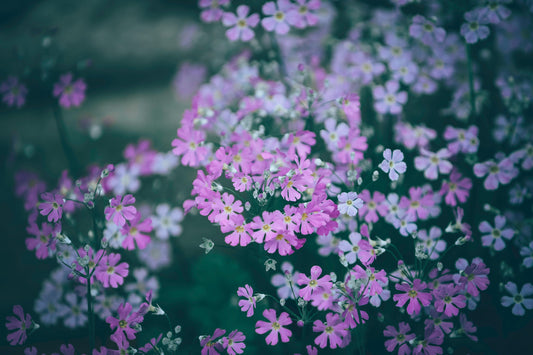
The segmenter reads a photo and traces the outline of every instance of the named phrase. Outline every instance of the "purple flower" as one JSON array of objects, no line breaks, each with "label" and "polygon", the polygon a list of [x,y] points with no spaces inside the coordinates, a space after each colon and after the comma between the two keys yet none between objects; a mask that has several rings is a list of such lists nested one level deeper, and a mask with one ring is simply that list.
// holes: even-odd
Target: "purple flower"
[{"label": "purple flower", "polygon": [[501,300],[502,306],[507,307],[513,305],[512,312],[514,315],[521,316],[525,315],[525,309],[533,309],[533,298],[525,298],[525,296],[529,296],[533,295],[533,285],[529,283],[524,284],[520,292],[518,292],[517,286],[514,282],[509,282],[505,285],[505,289],[513,296],[511,297],[507,296],[503,296]]},{"label": "purple flower", "polygon": [[480,10],[481,16],[487,19],[489,23],[493,24],[497,24],[506,19],[511,15],[511,10],[500,4],[503,2],[511,2],[508,0],[500,0],[498,1],[490,0],[487,5]]},{"label": "purple flower", "polygon": [[162,337],[162,334],[161,334],[156,338],[152,338],[149,343],[148,343],[143,347],[139,348],[139,350],[145,353],[149,353],[152,350],[156,348]]},{"label": "purple flower", "polygon": [[489,23],[488,18],[484,15],[484,11],[478,8],[477,8],[469,12],[465,13],[464,17],[467,22],[462,25],[460,31],[461,34],[465,39],[467,43],[472,44],[484,39],[487,38],[490,33],[489,27],[484,25]]},{"label": "purple flower", "polygon": [[55,83],[54,86],[53,93],[54,97],[59,97],[59,103],[63,108],[77,107],[81,105],[85,98],[85,94],[86,86],[85,82],[80,78],[73,82],[73,77],[72,73],[68,73],[61,76],[59,82]]},{"label": "purple flower", "polygon": [[466,296],[457,293],[460,291],[460,287],[453,285],[448,284],[439,286],[433,293],[435,297],[435,301],[434,306],[438,312],[444,312],[444,314],[450,317],[458,315],[459,311],[459,308],[464,308],[466,305]]},{"label": "purple flower", "polygon": [[416,169],[420,171],[424,171],[424,176],[428,179],[433,180],[437,179],[439,173],[442,174],[448,174],[452,170],[453,166],[447,159],[451,157],[451,153],[445,148],[440,149],[438,152],[434,153],[422,148],[421,151],[422,156],[416,157],[415,160],[415,165]]},{"label": "purple flower", "polygon": [[240,5],[237,9],[237,16],[232,13],[224,13],[222,20],[223,25],[227,27],[234,26],[226,31],[226,35],[231,41],[235,41],[239,39],[243,41],[249,41],[255,36],[254,32],[250,28],[256,27],[259,22],[259,14],[253,14],[248,16],[249,11],[249,7],[245,5]]},{"label": "purple flower", "polygon": [[112,330],[115,330],[113,334],[115,343],[120,346],[119,342],[123,341],[127,343],[127,340],[132,340],[136,338],[135,334],[139,331],[134,325],[139,324],[143,321],[143,317],[136,312],[132,313],[132,305],[129,303],[125,303],[120,305],[118,309],[118,317],[116,318],[110,316],[106,318],[106,321],[110,326]]},{"label": "purple flower", "polygon": [[271,279],[272,285],[278,288],[277,291],[279,298],[287,299],[288,298],[296,298],[299,292],[300,288],[296,285],[296,281],[300,272],[294,272],[294,266],[288,262],[283,262],[281,266],[281,270],[284,274],[274,274]]},{"label": "purple flower", "polygon": [[318,16],[310,11],[313,10],[318,10],[321,5],[321,0],[296,0],[297,5],[291,10],[288,19],[290,24],[295,27],[302,29],[308,26],[315,26],[318,22]]},{"label": "purple flower", "polygon": [[201,16],[202,21],[207,22],[215,22],[219,20],[223,15],[223,11],[219,6],[224,6],[229,4],[231,0],[199,0],[199,7],[203,9]]},{"label": "purple flower", "polygon": [[116,288],[123,283],[124,278],[128,275],[129,271],[129,265],[125,262],[118,264],[121,258],[120,254],[112,253],[103,257],[98,265],[95,270],[95,277],[100,281],[101,281],[104,287],[110,287]]},{"label": "purple flower", "polygon": [[431,294],[426,292],[420,292],[427,288],[425,282],[421,282],[420,279],[415,279],[412,285],[406,284],[396,284],[395,288],[400,291],[406,292],[402,294],[395,294],[392,299],[397,302],[396,306],[401,307],[408,301],[407,311],[409,315],[417,314],[420,313],[421,308],[420,303],[424,306],[428,306],[431,302],[432,298]]},{"label": "purple flower", "polygon": [[475,327],[473,323],[467,320],[465,313],[461,313],[459,317],[461,328],[457,331],[462,334],[463,334],[469,338],[473,341],[477,342],[478,338],[474,335],[471,333],[475,333],[477,331],[477,327]]},{"label": "purple flower", "polygon": [[489,233],[482,236],[482,246],[493,246],[496,251],[504,250],[505,246],[504,238],[509,240],[513,238],[514,234],[514,230],[510,228],[506,228],[506,218],[503,216],[495,216],[495,225],[494,229],[487,221],[482,221],[479,226],[480,233]]},{"label": "purple flower", "polygon": [[26,96],[28,91],[25,85],[19,82],[18,78],[10,76],[7,80],[0,84],[0,92],[3,96],[2,101],[6,103],[9,107],[16,106],[19,108],[23,106],[26,100]]},{"label": "purple flower", "polygon": [[442,344],[444,339],[441,332],[437,330],[432,326],[425,329],[425,335],[424,340],[419,342],[419,343],[413,350],[413,355],[423,354],[426,355],[432,355],[443,354],[442,347],[438,346]]},{"label": "purple flower", "polygon": [[489,280],[487,276],[490,271],[483,262],[480,258],[475,258],[469,266],[467,260],[461,258],[457,260],[456,267],[461,271],[461,275],[454,275],[454,280],[460,285],[466,288],[466,291],[474,297],[478,296],[480,292],[478,291],[487,289],[489,284]]},{"label": "purple flower", "polygon": [[452,170],[449,181],[445,180],[442,182],[442,186],[440,192],[441,196],[445,194],[445,203],[453,207],[457,206],[457,199],[461,203],[465,203],[468,198],[470,189],[472,188],[472,180],[466,177],[462,178],[461,179],[462,175],[456,170]]},{"label": "purple flower", "polygon": [[383,154],[384,159],[379,166],[384,172],[389,174],[390,181],[398,181],[399,175],[405,173],[406,169],[406,164],[407,163],[403,162],[404,156],[402,152],[398,149],[395,149],[391,155],[391,149],[386,148]]},{"label": "purple flower", "polygon": [[396,328],[390,325],[387,326],[383,332],[384,337],[389,337],[393,338],[385,341],[385,346],[388,352],[393,352],[396,346],[399,345],[398,354],[401,355],[410,354],[411,349],[410,348],[408,342],[415,338],[415,334],[406,334],[411,331],[410,325],[404,322],[399,322],[399,330],[396,330]]},{"label": "purple flower", "polygon": [[282,326],[290,325],[292,321],[288,313],[282,312],[278,318],[274,309],[267,309],[263,312],[263,316],[269,320],[269,322],[261,321],[256,321],[256,333],[263,334],[269,331],[271,332],[266,338],[266,343],[273,346],[277,344],[279,340],[278,333],[281,338],[281,341],[285,343],[289,342],[289,338],[292,336],[292,332],[288,329]]},{"label": "purple flower", "polygon": [[321,348],[325,348],[329,339],[330,348],[334,349],[338,346],[342,346],[342,338],[347,336],[348,331],[345,329],[346,327],[345,323],[341,320],[338,314],[332,313],[328,313],[326,316],[326,323],[324,323],[320,320],[316,320],[313,324],[313,332],[323,332],[316,337],[314,343]]},{"label": "purple flower", "polygon": [[479,163],[475,164],[473,169],[474,173],[477,177],[482,177],[488,174],[488,175],[484,182],[484,186],[486,190],[494,190],[498,188],[499,184],[508,184],[512,179],[518,175],[518,169],[514,167],[513,161],[509,158],[505,158],[497,163],[491,160],[487,161],[483,163]]},{"label": "purple flower", "polygon": [[13,308],[13,312],[16,317],[12,316],[6,316],[6,328],[10,331],[16,330],[14,332],[7,335],[7,339],[11,346],[19,345],[23,345],[27,338],[26,331],[30,329],[32,325],[32,317],[28,314],[25,315],[23,309],[20,305],[14,305]]},{"label": "purple flower", "polygon": [[161,204],[156,207],[156,215],[151,216],[152,224],[158,238],[165,240],[169,238],[169,236],[178,236],[182,233],[182,228],[179,223],[183,220],[184,216],[183,212],[181,208],[177,207],[171,209],[170,205],[166,204]]},{"label": "purple flower", "polygon": [[407,93],[404,91],[399,91],[399,83],[396,81],[388,81],[385,85],[385,87],[381,86],[377,86],[373,89],[374,103],[374,107],[377,112],[384,114],[389,113],[394,114],[398,114],[402,112],[402,105],[406,103],[407,99]]},{"label": "purple flower", "polygon": [[56,222],[60,220],[62,216],[62,208],[64,203],[64,199],[62,195],[56,193],[45,192],[40,197],[45,201],[40,203],[38,207],[40,211],[40,214],[44,216],[48,216],[48,222]]},{"label": "purple flower", "polygon": [[106,220],[111,221],[118,226],[122,227],[126,224],[126,220],[131,221],[136,216],[137,210],[134,206],[127,206],[135,203],[135,198],[130,194],[124,196],[118,195],[110,200],[110,206],[106,207],[104,212],[105,214]]},{"label": "purple flower", "polygon": [[418,39],[426,45],[430,46],[437,42],[439,43],[444,41],[446,34],[445,30],[443,28],[437,27],[430,21],[424,17],[420,15],[413,16],[413,22],[409,28],[409,32],[411,36]]},{"label": "purple flower", "polygon": [[218,341],[216,339],[225,334],[227,330],[216,328],[212,336],[204,336],[200,337],[200,345],[203,347],[201,351],[201,355],[217,355],[224,350],[223,345]]},{"label": "purple flower", "polygon": [[425,230],[419,230],[417,236],[424,248],[424,250],[429,256],[430,260],[435,260],[439,258],[439,253],[444,251],[446,248],[446,241],[441,238],[442,234],[442,230],[438,227],[432,226],[429,233]]},{"label": "purple flower", "polygon": [[322,270],[320,266],[315,265],[311,269],[310,276],[312,277],[307,277],[304,273],[300,273],[297,280],[297,285],[307,285],[299,291],[299,296],[303,298],[304,300],[309,301],[313,294],[323,290],[327,290],[331,289],[332,285],[330,276],[326,275],[321,278],[318,277],[322,274]]},{"label": "purple flower", "polygon": [[524,257],[522,264],[527,268],[529,268],[533,267],[533,241],[526,246],[523,246],[520,251],[520,255]]}]

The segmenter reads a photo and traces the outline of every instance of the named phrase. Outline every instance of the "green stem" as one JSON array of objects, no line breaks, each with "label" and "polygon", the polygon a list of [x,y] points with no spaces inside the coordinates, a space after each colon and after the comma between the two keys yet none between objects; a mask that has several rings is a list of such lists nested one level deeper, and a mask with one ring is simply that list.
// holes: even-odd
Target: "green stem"
[{"label": "green stem", "polygon": [[[89,337],[90,349],[90,353],[92,353],[94,348],[95,348],[95,336],[94,319],[94,315],[92,307],[91,283],[91,276],[88,276],[87,279],[87,296],[86,294],[87,300],[88,311],[89,325]],[[89,270],[87,270],[87,274],[89,275]]]},{"label": "green stem", "polygon": [[60,138],[61,144],[69,165],[69,169],[72,176],[76,181],[81,175],[81,169],[75,155],[71,145],[68,139],[65,123],[64,122],[61,108],[56,104],[53,109],[53,113]]}]

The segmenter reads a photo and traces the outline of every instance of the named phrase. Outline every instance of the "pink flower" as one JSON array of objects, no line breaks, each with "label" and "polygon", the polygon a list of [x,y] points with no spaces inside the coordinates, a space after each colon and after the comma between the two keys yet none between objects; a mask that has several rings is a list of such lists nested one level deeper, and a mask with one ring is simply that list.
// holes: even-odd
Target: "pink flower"
[{"label": "pink flower", "polygon": [[118,309],[118,319],[111,316],[107,317],[106,321],[110,326],[112,330],[116,329],[113,334],[113,341],[118,345],[123,342],[128,343],[128,340],[132,340],[136,337],[135,335],[138,331],[134,325],[139,324],[143,322],[143,316],[136,312],[132,313],[132,305],[129,303],[125,303],[120,305]]},{"label": "pink flower", "polygon": [[392,181],[398,181],[399,175],[405,173],[406,169],[406,164],[407,163],[403,162],[404,156],[402,152],[398,149],[396,149],[391,153],[391,149],[386,149],[383,153],[384,160],[382,162],[379,166],[384,172],[389,174],[389,179]]},{"label": "pink flower", "polygon": [[278,34],[283,35],[288,33],[290,28],[289,25],[289,18],[291,18],[295,15],[291,12],[294,6],[289,0],[278,0],[276,5],[273,1],[265,3],[262,8],[263,13],[266,15],[272,15],[262,19],[261,23],[265,30],[270,32],[274,31]]},{"label": "pink flower", "polygon": [[220,199],[215,200],[214,205],[214,211],[213,213],[214,221],[220,224],[221,226],[230,223],[230,219],[238,214],[243,212],[242,202],[239,200],[235,200],[235,198],[232,194],[224,193],[223,194]]},{"label": "pink flower", "polygon": [[326,316],[326,323],[324,323],[320,320],[316,320],[313,324],[313,332],[321,332],[323,333],[316,337],[314,343],[321,348],[325,348],[329,339],[330,348],[334,349],[338,346],[342,346],[342,338],[346,336],[348,332],[346,329],[346,325],[340,319],[339,315],[334,313],[328,313]]},{"label": "pink flower", "polygon": [[137,244],[138,249],[145,249],[150,242],[150,236],[142,233],[148,233],[152,231],[151,219],[149,217],[141,222],[141,213],[137,212],[136,216],[129,222],[132,224],[125,224],[121,230],[121,233],[126,236],[122,244],[123,247],[128,250],[133,250]]},{"label": "pink flower", "polygon": [[[78,250],[79,257],[83,259],[87,259],[87,263],[86,266],[83,265],[77,260],[73,262],[76,264],[76,271],[86,276],[92,274],[91,279],[91,283],[93,283],[95,276],[93,271],[98,264],[101,260],[105,251],[102,249],[96,252],[91,248],[87,249],[80,247]],[[87,284],[87,279],[84,277],[78,277],[78,281],[83,284]]]},{"label": "pink flower", "polygon": [[351,272],[355,279],[361,280],[363,283],[360,288],[359,293],[365,296],[372,296],[381,294],[383,290],[382,285],[388,282],[385,271],[381,270],[377,272],[373,267],[368,267],[365,271],[360,265],[356,265]]},{"label": "pink flower", "polygon": [[363,200],[364,204],[359,208],[359,217],[364,218],[367,223],[376,223],[379,219],[378,215],[385,216],[388,212],[388,206],[384,203],[385,199],[385,195],[384,195],[378,191],[375,191],[372,197],[369,191],[365,189],[360,193],[359,197]]},{"label": "pink flower", "polygon": [[135,198],[130,194],[123,196],[118,195],[110,200],[110,206],[106,207],[104,212],[105,214],[106,220],[111,221],[119,227],[123,227],[126,222],[126,220],[131,221],[136,216],[137,210],[134,206],[127,206],[135,203]]},{"label": "pink flower", "polygon": [[154,161],[158,152],[151,148],[151,142],[148,140],[140,140],[137,145],[131,144],[127,145],[124,151],[124,157],[127,159],[130,166],[136,166],[139,170],[141,175],[149,175],[153,173],[153,169]]},{"label": "pink flower", "polygon": [[446,159],[451,157],[451,153],[445,148],[440,149],[437,153],[434,153],[422,148],[421,151],[422,156],[416,157],[415,160],[415,165],[416,169],[420,171],[424,171],[424,176],[428,179],[433,180],[437,179],[439,173],[442,174],[448,174],[452,170],[453,166],[450,162]]},{"label": "pink flower", "polygon": [[40,203],[38,207],[40,211],[40,214],[44,216],[48,216],[48,222],[56,222],[61,219],[62,215],[62,209],[64,202],[63,196],[57,193],[45,192],[40,197],[45,201]]},{"label": "pink flower", "polygon": [[399,322],[399,330],[392,326],[388,325],[383,332],[384,336],[393,338],[385,341],[385,347],[388,352],[393,352],[396,346],[399,345],[398,352],[399,355],[405,355],[410,353],[409,341],[415,338],[415,334],[406,334],[411,330],[410,325],[404,322]]},{"label": "pink flower", "polygon": [[195,167],[200,165],[206,158],[209,152],[207,147],[201,145],[205,139],[205,134],[203,131],[195,130],[191,126],[185,125],[178,129],[177,134],[179,136],[172,141],[173,153],[178,156],[183,155],[181,161],[182,165]]},{"label": "pink flower", "polygon": [[277,236],[277,232],[274,228],[274,224],[278,218],[282,218],[282,215],[279,211],[271,212],[264,211],[262,214],[262,219],[258,216],[254,217],[252,222],[250,223],[250,227],[254,230],[252,234],[252,238],[258,243],[263,243],[263,240],[267,241]]},{"label": "pink flower", "polygon": [[224,13],[222,19],[223,25],[227,27],[234,26],[226,31],[226,35],[231,41],[235,41],[239,39],[246,42],[250,40],[255,36],[254,32],[250,28],[256,27],[259,22],[259,14],[253,14],[248,17],[249,7],[245,5],[240,5],[237,9],[237,13],[238,17],[231,13]]},{"label": "pink flower", "polygon": [[108,287],[117,288],[118,286],[123,284],[123,280],[128,274],[129,270],[129,266],[125,261],[117,265],[121,258],[120,254],[111,253],[110,255],[104,256],[96,268],[95,273],[96,278],[101,281],[104,287]]},{"label": "pink flower", "polygon": [[411,187],[409,190],[410,199],[404,196],[400,199],[399,207],[403,209],[407,209],[408,216],[416,218],[417,217],[424,220],[429,217],[429,210],[435,203],[432,196],[432,193],[424,193],[424,190],[420,187]]},{"label": "pink flower", "polygon": [[231,217],[228,223],[221,225],[221,231],[224,233],[232,232],[230,234],[226,235],[225,240],[226,243],[236,247],[236,245],[244,246],[248,245],[252,239],[251,235],[252,231],[251,227],[245,221],[244,217],[241,215],[236,215]]},{"label": "pink flower", "polygon": [[332,285],[330,276],[326,275],[321,278],[318,277],[322,274],[322,270],[320,266],[315,265],[311,269],[311,278],[307,277],[303,272],[298,275],[297,284],[300,285],[306,285],[304,288],[300,289],[299,294],[304,300],[309,301],[313,293],[317,292],[321,290],[327,290],[331,289]]},{"label": "pink flower", "polygon": [[430,305],[432,298],[431,294],[426,292],[420,292],[426,289],[426,283],[419,280],[421,279],[415,279],[412,285],[406,284],[396,284],[395,288],[400,291],[406,292],[403,294],[395,294],[392,299],[397,302],[396,306],[401,307],[408,301],[407,311],[409,315],[411,315],[420,313],[421,308],[420,303],[424,306]]},{"label": "pink flower", "polygon": [[85,98],[85,91],[87,86],[81,78],[72,83],[73,79],[72,73],[68,73],[61,76],[59,82],[55,83],[54,86],[53,93],[54,97],[59,97],[59,103],[63,108],[77,107],[81,105]]},{"label": "pink flower", "polygon": [[281,341],[285,343],[289,342],[289,338],[292,336],[292,332],[288,329],[282,326],[284,326],[292,324],[292,321],[288,313],[282,312],[278,318],[277,318],[275,309],[267,309],[263,312],[263,316],[269,320],[269,322],[261,321],[256,321],[256,333],[263,334],[269,331],[271,332],[266,338],[266,343],[273,346],[278,343],[278,333],[281,338]]},{"label": "pink flower", "polygon": [[253,180],[252,180],[251,176],[248,175],[244,173],[237,173],[233,176],[232,181],[233,185],[236,190],[241,192],[248,191],[251,189],[252,184]]},{"label": "pink flower", "polygon": [[301,215],[300,220],[300,230],[301,234],[306,235],[313,233],[316,230],[330,222],[331,218],[328,214],[324,213],[321,206],[314,200],[308,203],[306,207],[305,204],[300,204],[298,211]]},{"label": "pink flower", "polygon": [[348,136],[344,137],[340,137],[338,141],[338,151],[333,154],[333,160],[342,164],[346,164],[351,163],[356,164],[364,158],[364,153],[368,147],[367,140],[366,136],[362,136],[359,129],[350,129]]},{"label": "pink flower", "polygon": [[443,181],[441,189],[439,193],[443,196],[445,193],[445,203],[453,207],[457,206],[457,199],[461,203],[465,203],[469,196],[469,192],[472,187],[472,181],[467,176],[461,179],[462,175],[456,170],[452,170],[449,181],[445,180]]},{"label": "pink flower", "polygon": [[[160,335],[156,338],[152,338],[149,343],[148,343],[143,347],[139,348],[139,350],[145,353],[149,353],[151,351],[156,349],[157,345],[161,340],[162,336],[162,334],[158,334]],[[106,354],[101,354],[104,355]]]},{"label": "pink flower", "polygon": [[451,126],[447,126],[444,133],[444,137],[448,142],[447,148],[452,154],[456,154],[460,152],[465,153],[476,153],[478,149],[479,143],[478,134],[478,130],[477,126],[470,126],[467,130],[458,128],[455,128]]},{"label": "pink flower", "polygon": [[6,103],[9,107],[16,106],[19,108],[23,106],[26,100],[26,96],[28,91],[25,85],[19,82],[18,78],[10,76],[7,80],[0,84],[0,93],[4,95],[2,101]]},{"label": "pink flower", "polygon": [[30,329],[32,325],[32,319],[30,314],[24,314],[23,308],[19,305],[15,305],[13,308],[13,312],[16,317],[12,316],[6,316],[6,328],[10,331],[16,330],[14,332],[7,335],[7,340],[11,346],[20,345],[24,344],[27,338],[26,331]]},{"label": "pink flower", "polygon": [[239,300],[238,304],[241,309],[242,312],[247,312],[247,317],[249,317],[253,316],[255,307],[256,307],[256,299],[253,295],[253,291],[252,287],[247,284],[246,283],[245,287],[239,287],[237,291],[237,295],[241,297],[245,297],[245,299],[243,299]]},{"label": "pink flower", "polygon": [[234,330],[226,337],[222,338],[222,344],[224,348],[225,348],[229,355],[241,354],[246,346],[243,342],[246,338],[244,334],[238,330]]},{"label": "pink flower", "polygon": [[43,259],[48,257],[52,255],[56,249],[56,241],[55,237],[59,231],[60,233],[61,227],[59,223],[54,226],[45,222],[41,223],[41,228],[39,228],[37,224],[32,222],[26,229],[29,234],[33,235],[33,237],[26,238],[25,244],[28,250],[36,250],[36,257],[39,259]]},{"label": "pink flower", "polygon": [[277,250],[279,254],[283,256],[292,254],[294,252],[293,247],[298,249],[302,246],[306,239],[298,239],[293,232],[281,231],[273,238],[265,241],[264,248],[268,253],[273,253]]},{"label": "pink flower", "polygon": [[216,339],[218,338],[226,333],[226,330],[218,328],[216,328],[212,336],[202,336],[200,339],[200,345],[203,347],[201,351],[201,355],[217,355],[224,350],[223,345]]}]

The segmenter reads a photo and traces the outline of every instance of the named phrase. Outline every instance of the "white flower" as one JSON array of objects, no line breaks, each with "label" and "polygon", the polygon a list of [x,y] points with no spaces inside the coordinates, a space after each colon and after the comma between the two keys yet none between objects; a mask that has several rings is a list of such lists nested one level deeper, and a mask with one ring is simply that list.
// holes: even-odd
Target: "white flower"
[{"label": "white flower", "polygon": [[379,166],[384,172],[389,174],[390,181],[394,181],[398,180],[400,174],[404,173],[406,170],[406,164],[407,163],[403,162],[404,156],[400,150],[396,149],[391,154],[391,149],[386,149],[383,153],[384,160],[382,162]]},{"label": "white flower", "polygon": [[359,195],[355,192],[350,192],[346,193],[344,192],[337,196],[339,202],[338,209],[341,214],[346,214],[353,217],[357,215],[358,209],[363,206],[363,200],[357,197]]}]

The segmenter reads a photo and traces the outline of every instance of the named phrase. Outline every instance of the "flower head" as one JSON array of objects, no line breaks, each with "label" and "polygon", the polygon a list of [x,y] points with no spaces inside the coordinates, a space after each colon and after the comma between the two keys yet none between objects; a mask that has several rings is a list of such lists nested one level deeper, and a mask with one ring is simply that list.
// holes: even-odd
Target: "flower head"
[{"label": "flower head", "polygon": [[256,326],[256,333],[263,334],[270,331],[270,334],[266,338],[266,343],[273,346],[277,344],[279,340],[278,338],[281,337],[281,341],[285,343],[289,342],[289,338],[292,336],[292,332],[283,326],[290,325],[292,321],[288,313],[282,312],[278,318],[274,309],[267,309],[263,312],[263,316],[269,320],[269,322],[261,321],[257,321]]},{"label": "flower head", "polygon": [[63,108],[77,107],[81,105],[85,98],[85,91],[87,87],[84,81],[80,78],[73,82],[73,77],[72,73],[68,73],[61,76],[58,83],[54,84],[53,94],[55,97],[59,97],[59,103]]}]

